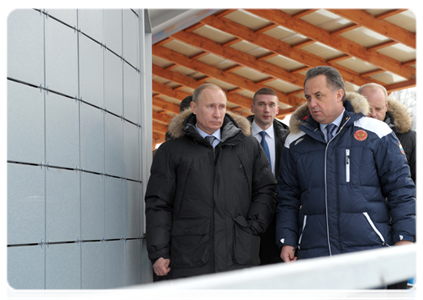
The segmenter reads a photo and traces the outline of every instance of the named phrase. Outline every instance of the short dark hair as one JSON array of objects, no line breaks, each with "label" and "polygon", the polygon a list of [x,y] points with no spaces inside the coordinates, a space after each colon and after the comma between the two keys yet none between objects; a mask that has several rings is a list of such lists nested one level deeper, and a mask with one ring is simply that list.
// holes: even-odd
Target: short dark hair
[{"label": "short dark hair", "polygon": [[209,89],[221,90],[223,93],[225,97],[225,99],[227,99],[225,91],[219,86],[215,84],[210,83],[206,83],[201,85],[194,90],[192,100],[194,103],[198,103],[198,101],[202,93],[205,89]]},{"label": "short dark hair", "polygon": [[326,77],[328,85],[332,92],[336,92],[337,90],[342,89],[344,93],[342,100],[343,101],[345,101],[346,97],[346,91],[344,82],[342,76],[339,72],[339,71],[332,67],[328,66],[317,66],[307,71],[306,76],[304,83],[304,91],[307,80],[315,77],[319,75],[323,75]]},{"label": "short dark hair", "polygon": [[191,95],[190,95],[186,97],[181,101],[180,106],[180,113],[186,109],[190,107],[190,104],[192,100],[193,96]]},{"label": "short dark hair", "polygon": [[276,92],[276,91],[269,87],[263,87],[256,91],[256,92],[253,97],[253,104],[254,104],[256,100],[256,96],[259,95],[271,95],[276,96],[277,100],[278,101],[279,101],[278,96]]}]

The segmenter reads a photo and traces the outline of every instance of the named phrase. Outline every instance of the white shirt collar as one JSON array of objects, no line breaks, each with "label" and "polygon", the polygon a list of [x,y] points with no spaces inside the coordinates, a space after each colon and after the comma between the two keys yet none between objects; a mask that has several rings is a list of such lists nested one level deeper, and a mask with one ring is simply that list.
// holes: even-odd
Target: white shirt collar
[{"label": "white shirt collar", "polygon": [[[217,130],[212,134],[211,135],[214,136],[220,143],[221,137],[221,130],[219,129]],[[195,124],[197,130],[202,137],[205,138],[205,137],[210,135],[211,134],[208,134],[200,129],[197,125],[197,122],[196,125]]]},{"label": "white shirt collar", "polygon": [[[263,131],[255,121],[255,119],[252,123],[252,136],[254,136],[258,134],[262,131]],[[266,134],[271,138],[274,139],[274,137],[273,122],[270,127],[265,130]]]}]

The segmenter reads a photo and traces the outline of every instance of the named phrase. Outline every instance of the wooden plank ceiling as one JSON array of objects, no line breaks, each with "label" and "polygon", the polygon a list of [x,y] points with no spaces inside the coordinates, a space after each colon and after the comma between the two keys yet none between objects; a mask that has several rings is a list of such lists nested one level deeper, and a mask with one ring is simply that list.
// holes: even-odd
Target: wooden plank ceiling
[{"label": "wooden plank ceiling", "polygon": [[387,10],[383,9],[362,10],[358,9],[311,9],[301,10],[257,9],[224,9],[203,19],[199,22],[154,44],[152,49],[153,57],[153,148],[157,144],[163,142],[168,125],[174,116],[179,114],[179,103],[197,87],[206,82],[217,84],[227,91],[228,110],[246,116],[251,114],[250,109],[254,92],[260,88],[268,86],[276,90],[279,95],[280,105],[279,120],[291,113],[304,102],[303,85],[306,71],[310,68],[321,65],[333,66],[340,71],[347,85],[347,89],[353,91],[365,83],[376,82],[386,87],[389,92],[414,87],[416,83],[416,19],[412,11],[404,9]]}]

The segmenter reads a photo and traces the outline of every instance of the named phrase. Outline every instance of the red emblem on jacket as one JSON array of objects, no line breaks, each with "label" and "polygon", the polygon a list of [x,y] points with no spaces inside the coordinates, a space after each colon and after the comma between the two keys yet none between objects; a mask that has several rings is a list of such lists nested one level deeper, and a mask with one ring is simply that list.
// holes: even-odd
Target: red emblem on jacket
[{"label": "red emblem on jacket", "polygon": [[363,130],[359,130],[354,133],[354,135],[355,139],[359,141],[364,141],[368,136],[367,132]]}]

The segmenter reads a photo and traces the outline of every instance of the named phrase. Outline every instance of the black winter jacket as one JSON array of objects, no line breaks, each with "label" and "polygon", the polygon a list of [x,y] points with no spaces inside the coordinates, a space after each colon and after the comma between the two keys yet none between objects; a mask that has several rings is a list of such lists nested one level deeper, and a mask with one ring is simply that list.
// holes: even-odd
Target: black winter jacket
[{"label": "black winter jacket", "polygon": [[260,239],[258,235],[266,229],[274,214],[276,191],[276,181],[271,171],[265,154],[257,140],[250,135],[250,125],[245,117],[226,114],[221,131],[222,141],[214,148],[204,139],[199,134],[195,127],[197,117],[188,110],[173,119],[169,127],[171,139],[162,144],[157,151],[154,158],[145,198],[146,203],[147,245],[150,260],[154,261],[161,257],[170,259],[171,279],[237,269],[259,264],[259,251]]},{"label": "black winter jacket", "polygon": [[412,121],[411,116],[406,106],[400,102],[394,99],[388,98],[388,110],[384,122],[388,124],[389,126],[394,132],[401,143],[403,147],[410,169],[412,179],[416,184],[416,132],[411,129],[412,125]]},{"label": "black winter jacket", "polygon": [[[280,251],[278,246],[275,242],[275,237],[276,221],[274,216],[267,230],[260,235],[261,240],[260,251],[260,257],[261,265],[283,262],[280,256]],[[273,122],[273,126],[275,135],[275,175],[277,175],[279,171],[281,155],[284,147],[285,140],[289,133],[289,127],[280,121],[275,119]],[[247,117],[248,120],[251,124],[254,120],[254,115],[252,115]]]}]

